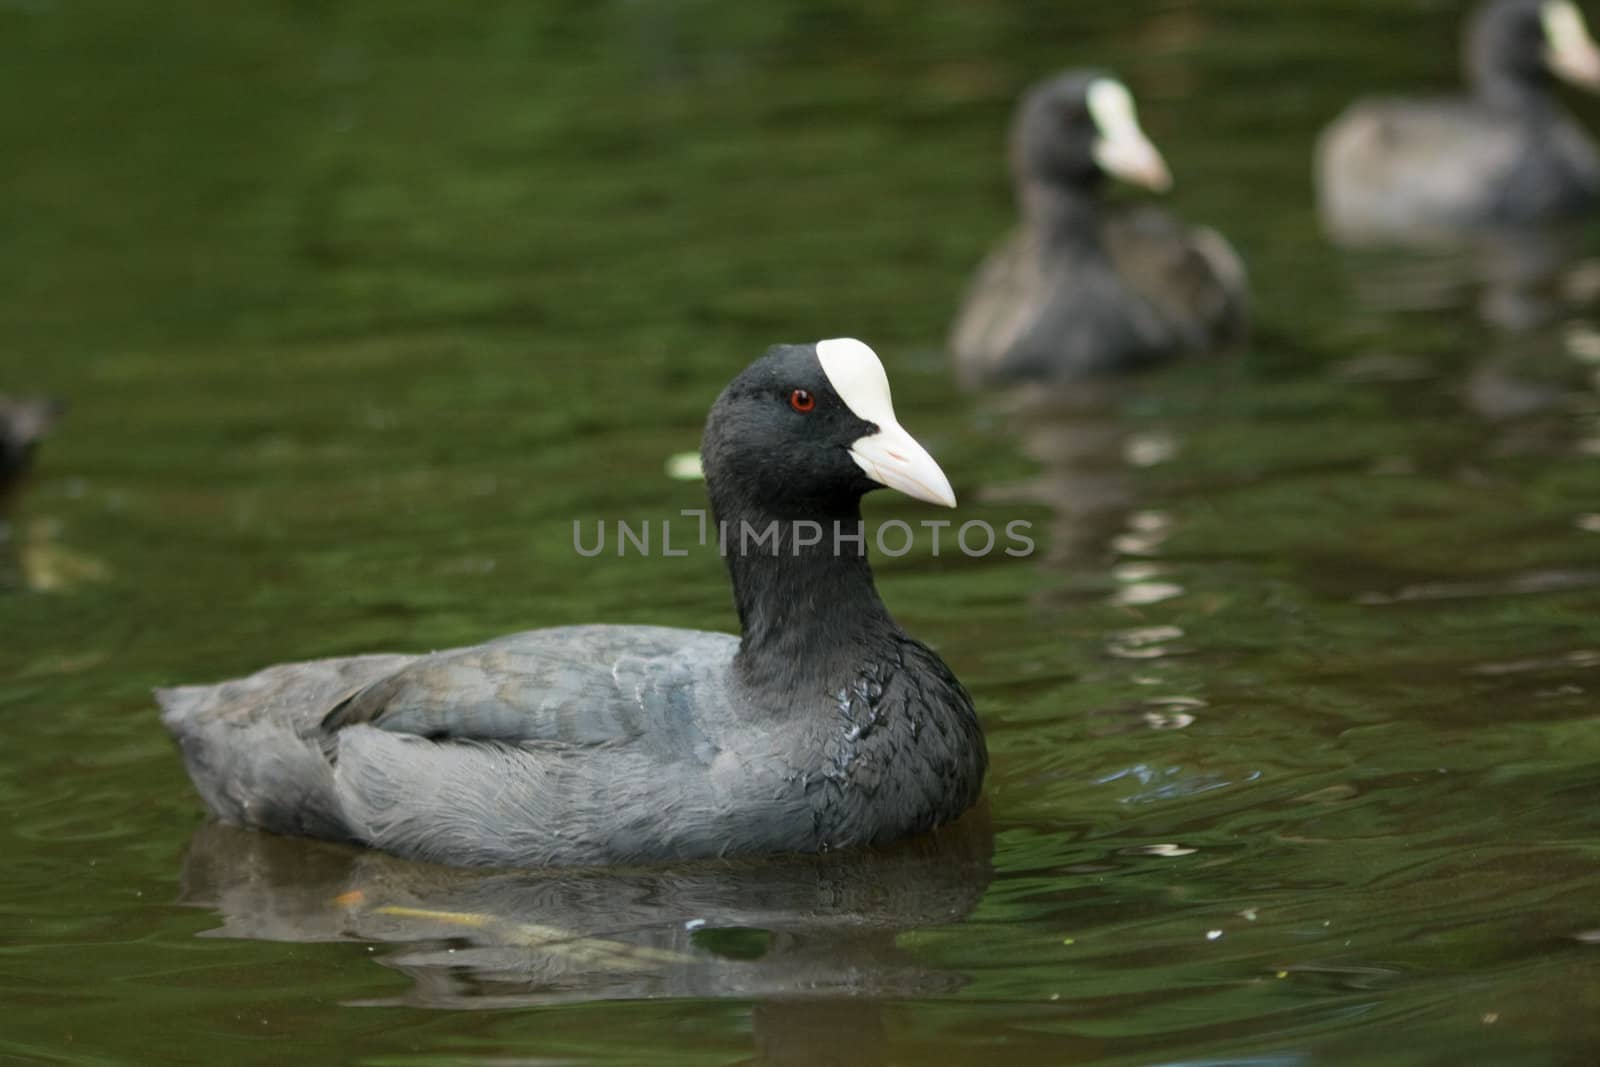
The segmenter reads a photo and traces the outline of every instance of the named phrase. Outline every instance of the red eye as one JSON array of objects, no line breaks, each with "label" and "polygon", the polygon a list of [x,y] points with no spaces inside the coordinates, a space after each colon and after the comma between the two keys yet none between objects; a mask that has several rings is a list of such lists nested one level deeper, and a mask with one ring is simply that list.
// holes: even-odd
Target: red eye
[{"label": "red eye", "polygon": [[790,394],[789,401],[792,408],[798,413],[807,413],[813,410],[816,402],[815,396],[805,389],[795,389]]}]

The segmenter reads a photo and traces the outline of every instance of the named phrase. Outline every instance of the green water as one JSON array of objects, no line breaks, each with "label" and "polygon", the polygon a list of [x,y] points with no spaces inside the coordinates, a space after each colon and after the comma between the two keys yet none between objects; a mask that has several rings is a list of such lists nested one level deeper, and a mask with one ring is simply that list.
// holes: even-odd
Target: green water
[{"label": "green water", "polygon": [[[1600,420],[1591,267],[1579,266],[1552,323],[1516,337],[1481,324],[1478,293],[1438,282],[1459,264],[1374,262],[1335,255],[1319,240],[1306,181],[1314,131],[1358,90],[1450,83],[1455,5],[1227,3],[448,3],[300,0],[243,5],[0,0],[0,390],[55,390],[74,404],[13,520],[27,586],[0,593],[0,1059],[42,1063],[443,1063],[1592,1064],[1600,1046]],[[663,476],[725,379],[769,343],[846,334],[868,339],[886,359],[902,418],[942,461],[970,518],[1034,521],[1041,552],[1027,560],[919,551],[878,563],[882,594],[909,629],[937,645],[977,698],[993,752],[986,809],[949,834],[893,853],[661,871],[466,875],[207,826],[148,697],[150,686],[221,678],[291,658],[452,646],[527,627],[597,620],[729,629],[735,623],[717,558],[576,557],[572,519],[662,519],[700,503],[700,486]],[[1122,71],[1178,178],[1174,208],[1226,230],[1254,272],[1257,334],[1237,360],[1189,365],[1065,410],[953,392],[940,341],[969,269],[1010,218],[999,142],[1013,94],[1034,76],[1093,61]],[[933,518],[915,503],[883,498],[874,517]]]}]

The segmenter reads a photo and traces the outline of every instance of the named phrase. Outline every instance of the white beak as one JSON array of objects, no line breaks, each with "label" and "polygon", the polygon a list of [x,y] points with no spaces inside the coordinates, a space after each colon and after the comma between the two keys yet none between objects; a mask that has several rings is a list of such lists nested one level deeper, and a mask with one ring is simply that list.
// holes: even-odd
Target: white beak
[{"label": "white beak", "polygon": [[948,507],[956,507],[956,499],[948,479],[929,453],[898,423],[893,410],[887,377],[880,360],[868,346],[852,338],[836,338],[816,343],[817,359],[836,393],[855,416],[876,426],[878,431],[856,439],[849,448],[850,455],[871,480],[919,500]]},{"label": "white beak", "polygon": [[1099,134],[1092,148],[1093,158],[1105,173],[1158,192],[1166,192],[1172,185],[1172,176],[1163,157],[1146,135],[1139,124],[1132,96],[1121,83],[1108,78],[1096,80],[1090,87],[1087,96],[1088,108]]},{"label": "white beak", "polygon": [[870,479],[918,500],[947,507],[955,507],[957,502],[952,488],[946,476],[930,454],[897,422],[879,423],[879,432],[857,439],[850,448],[850,455]]},{"label": "white beak", "polygon": [[1594,91],[1600,91],[1600,49],[1589,32],[1582,13],[1571,0],[1547,0],[1540,11],[1546,42],[1545,60],[1551,71],[1567,82]]}]

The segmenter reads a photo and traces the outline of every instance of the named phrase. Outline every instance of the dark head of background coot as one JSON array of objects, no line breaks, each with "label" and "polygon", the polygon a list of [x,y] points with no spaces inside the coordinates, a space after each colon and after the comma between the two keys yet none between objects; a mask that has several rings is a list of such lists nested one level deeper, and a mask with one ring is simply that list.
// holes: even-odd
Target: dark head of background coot
[{"label": "dark head of background coot", "polygon": [[0,510],[4,509],[30,468],[39,444],[66,411],[66,405],[56,398],[40,396],[0,396]]},{"label": "dark head of background coot", "polygon": [[[1100,188],[1111,173],[1161,193],[1171,186],[1171,178],[1162,159],[1147,143],[1141,146],[1140,158],[1125,166],[1109,160],[1102,148],[1109,137],[1131,135],[1133,116],[1131,98],[1111,72],[1097,69],[1076,69],[1047,78],[1023,93],[1013,120],[1010,142],[1010,162],[1014,179],[1019,183],[1040,183],[1088,191]],[[1108,122],[1117,122],[1119,129],[1107,129]]]},{"label": "dark head of background coot", "polygon": [[1462,63],[1466,79],[1476,95],[1488,102],[1511,106],[1527,106],[1548,97],[1558,78],[1600,89],[1600,68],[1585,70],[1585,61],[1565,58],[1577,54],[1565,39],[1582,28],[1581,17],[1569,0],[1489,0],[1475,9],[1464,26]]}]

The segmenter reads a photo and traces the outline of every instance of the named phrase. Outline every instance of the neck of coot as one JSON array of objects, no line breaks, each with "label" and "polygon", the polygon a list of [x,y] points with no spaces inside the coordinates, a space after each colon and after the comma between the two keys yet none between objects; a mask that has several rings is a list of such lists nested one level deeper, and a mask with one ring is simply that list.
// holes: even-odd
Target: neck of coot
[{"label": "neck of coot", "polygon": [[904,635],[879,598],[866,554],[866,540],[845,539],[864,532],[858,500],[825,513],[813,511],[801,517],[776,516],[763,509],[740,502],[713,508],[725,538],[724,549],[743,637],[734,665],[742,680],[755,687],[786,692],[832,692],[849,683],[874,656],[888,649]]},{"label": "neck of coot", "polygon": [[1104,255],[1102,239],[1103,207],[1099,191],[1094,185],[1028,178],[1018,184],[1017,193],[1019,209],[1027,227],[1041,236],[1046,246],[1053,251],[1088,256]]},{"label": "neck of coot", "polygon": [[1537,115],[1552,112],[1555,106],[1554,78],[1540,58],[1532,52],[1512,50],[1504,32],[1487,23],[1479,23],[1469,28],[1463,47],[1463,63],[1466,79],[1474,97],[1478,102],[1498,111]]},{"label": "neck of coot", "polygon": [[1497,111],[1515,113],[1537,118],[1555,112],[1555,99],[1548,76],[1499,69],[1475,70],[1470,82],[1474,97],[1481,103]]}]

